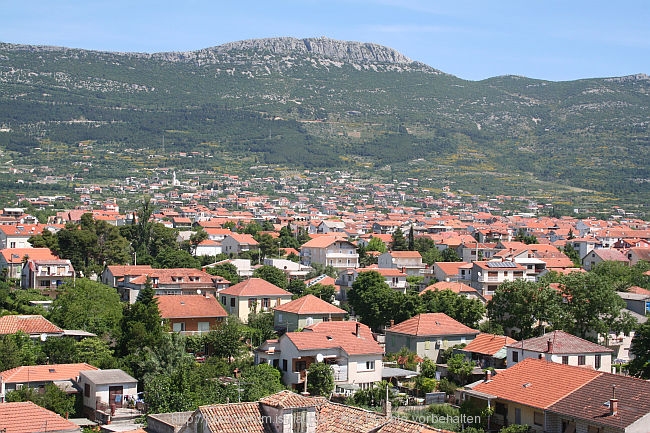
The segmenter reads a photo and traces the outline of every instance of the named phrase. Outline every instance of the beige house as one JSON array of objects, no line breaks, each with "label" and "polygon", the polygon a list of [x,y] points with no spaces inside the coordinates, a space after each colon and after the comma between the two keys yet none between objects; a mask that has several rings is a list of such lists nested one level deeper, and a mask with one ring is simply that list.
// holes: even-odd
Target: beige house
[{"label": "beige house", "polygon": [[386,353],[395,353],[404,347],[411,351],[416,352],[420,357],[432,359],[436,363],[441,352],[456,345],[471,342],[480,332],[455,320],[443,313],[427,313],[418,315],[385,330],[386,338]]},{"label": "beige house", "polygon": [[250,313],[269,312],[279,306],[290,302],[292,298],[292,294],[260,278],[251,278],[232,286],[219,292],[219,298],[228,313],[237,316],[242,322],[246,323]]},{"label": "beige house", "polygon": [[343,321],[347,312],[313,295],[309,294],[280,306],[275,307],[274,312],[274,326],[276,330],[289,331],[295,331],[317,323],[329,321]]}]

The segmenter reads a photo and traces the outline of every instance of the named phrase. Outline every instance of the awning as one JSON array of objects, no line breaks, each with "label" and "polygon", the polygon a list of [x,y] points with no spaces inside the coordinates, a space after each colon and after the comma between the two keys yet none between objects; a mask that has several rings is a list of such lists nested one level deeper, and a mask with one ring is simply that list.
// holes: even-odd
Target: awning
[{"label": "awning", "polygon": [[419,373],[415,371],[400,368],[388,367],[383,367],[382,372],[382,379],[393,378],[409,378],[414,377],[419,375]]}]

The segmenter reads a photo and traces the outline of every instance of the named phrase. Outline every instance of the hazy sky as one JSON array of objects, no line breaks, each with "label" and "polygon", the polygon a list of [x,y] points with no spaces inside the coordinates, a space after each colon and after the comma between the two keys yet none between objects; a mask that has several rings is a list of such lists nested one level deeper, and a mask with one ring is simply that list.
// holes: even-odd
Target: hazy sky
[{"label": "hazy sky", "polygon": [[78,0],[0,0],[0,42],[63,46],[96,50],[149,52],[194,50],[246,39],[283,36],[303,38],[325,36],[334,39],[377,43],[397,50],[410,58],[464,79],[478,80],[494,76],[511,74],[556,81],[650,73],[650,2],[646,0],[615,1],[541,0],[284,0],[247,1],[215,0]]}]

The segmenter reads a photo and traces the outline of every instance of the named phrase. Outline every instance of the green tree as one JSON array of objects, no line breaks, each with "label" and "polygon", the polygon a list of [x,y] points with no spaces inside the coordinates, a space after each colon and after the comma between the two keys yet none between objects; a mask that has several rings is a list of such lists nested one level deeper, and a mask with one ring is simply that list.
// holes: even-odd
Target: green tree
[{"label": "green tree", "polygon": [[408,244],[400,227],[397,227],[391,237],[392,238],[391,247],[391,251],[408,251]]},{"label": "green tree", "polygon": [[416,249],[415,244],[414,227],[415,226],[411,225],[409,230],[408,239],[408,250],[411,251],[415,251]]},{"label": "green tree", "polygon": [[52,364],[65,364],[77,362],[76,340],[71,337],[60,337],[58,338],[49,338],[44,342],[42,344],[42,348],[48,362]]},{"label": "green tree", "polygon": [[108,369],[117,368],[117,360],[113,355],[114,351],[110,347],[106,340],[92,337],[94,338],[85,338],[76,343],[76,362],[85,362],[101,369]]},{"label": "green tree", "polygon": [[379,238],[375,237],[371,237],[367,245],[366,250],[369,251],[375,251],[377,252],[384,253],[387,251],[387,247],[385,243]]},{"label": "green tree", "polygon": [[240,385],[243,390],[243,400],[248,401],[257,401],[262,398],[271,394],[281,391],[285,388],[281,381],[281,374],[279,370],[267,364],[263,363],[244,370],[241,377],[241,381]]},{"label": "green tree", "polygon": [[196,230],[190,235],[189,243],[190,245],[190,252],[192,255],[196,255],[196,249],[199,244],[205,240],[207,240],[209,237],[208,233],[201,226],[197,226]]},{"label": "green tree", "polygon": [[280,248],[293,248],[297,250],[300,246],[300,245],[289,223],[287,226],[282,227],[279,234]]},{"label": "green tree", "polygon": [[35,365],[40,362],[44,361],[45,357],[41,345],[28,336],[29,335],[21,331],[13,334],[0,335],[0,372],[23,365]]},{"label": "green tree", "polygon": [[277,338],[277,335],[274,328],[274,317],[273,313],[267,312],[261,312],[257,313],[250,313],[249,315],[247,324],[245,328],[246,333],[250,339],[252,347],[257,347],[268,339]]},{"label": "green tree", "polygon": [[255,238],[259,245],[261,257],[263,259],[267,257],[278,257],[280,248],[279,239],[274,238],[271,234],[267,233],[258,233]]},{"label": "green tree", "polygon": [[435,245],[434,240],[424,236],[422,236],[415,239],[415,249],[421,254],[423,262],[429,265],[439,261],[443,261],[441,252]]},{"label": "green tree", "polygon": [[155,292],[151,284],[150,278],[148,279],[143,289],[139,292],[138,297],[135,303],[131,305],[127,305],[124,310],[121,322],[121,332],[118,346],[119,350],[118,353],[123,357],[134,354],[139,348],[146,347],[155,347],[159,345],[165,332],[157,302],[154,296]]},{"label": "green tree", "polygon": [[282,270],[270,265],[265,265],[256,269],[253,273],[253,277],[257,278],[261,278],[283,289],[285,289],[288,285],[288,280],[286,274]]},{"label": "green tree", "polygon": [[231,263],[223,263],[208,267],[205,269],[208,274],[221,276],[232,283],[233,285],[238,283],[241,281],[241,277],[238,274],[238,270],[236,266]]},{"label": "green tree", "polygon": [[458,353],[451,356],[447,361],[448,372],[455,376],[459,379],[461,385],[466,384],[469,377],[470,377],[474,367],[474,364],[466,359],[463,354]]},{"label": "green tree", "polygon": [[216,326],[210,331],[206,337],[206,342],[212,347],[214,356],[226,358],[231,362],[235,358],[242,354],[245,348],[242,340],[244,333],[243,325],[237,317],[230,315],[227,319]]},{"label": "green tree", "polygon": [[42,393],[38,392],[32,388],[28,387],[6,393],[6,402],[16,402],[31,401],[36,404],[60,415],[66,417],[70,414],[75,414],[74,410],[75,406],[75,400],[74,396],[70,396],[64,391],[60,389],[53,383],[46,384]]},{"label": "green tree", "polygon": [[73,281],[66,281],[60,288],[60,292],[52,304],[50,316],[51,321],[64,329],[78,329],[94,333],[100,336],[111,335],[115,336],[118,331],[123,312],[123,307],[118,293],[114,288],[85,278],[77,278]]},{"label": "green tree", "polygon": [[647,322],[638,326],[635,332],[630,349],[630,352],[634,357],[629,364],[629,370],[631,375],[642,378],[647,380],[650,379],[650,322]]},{"label": "green tree", "polygon": [[197,269],[201,267],[200,260],[195,257],[190,253],[184,250],[173,248],[166,248],[161,250],[155,258],[155,264],[160,268],[165,268],[169,269],[176,268],[192,268]]},{"label": "green tree", "polygon": [[530,282],[522,280],[502,283],[496,290],[492,298],[487,304],[487,314],[491,323],[501,326],[505,329],[515,330],[513,334],[520,340],[542,335],[547,324],[557,329],[562,318],[561,309],[562,300],[558,293],[546,284]]},{"label": "green tree", "polygon": [[478,300],[465,297],[447,289],[442,291],[434,290],[428,290],[421,294],[423,311],[430,313],[444,313],[450,317],[472,328],[477,328],[479,321],[485,316],[485,306]]},{"label": "green tree", "polygon": [[579,255],[579,252],[575,249],[571,243],[567,243],[562,250],[562,251],[568,258],[572,260],[573,264],[577,267],[581,267],[581,259]]},{"label": "green tree", "polygon": [[321,362],[311,363],[307,371],[307,390],[311,395],[324,396],[329,396],[334,389],[334,377],[333,372],[330,366]]},{"label": "green tree", "polygon": [[458,262],[462,261],[455,249],[454,249],[450,247],[446,247],[441,253],[441,258],[443,262]]},{"label": "green tree", "polygon": [[616,327],[621,315],[621,309],[625,307],[625,303],[610,284],[603,278],[597,274],[591,273],[573,273],[563,276],[560,288],[565,302],[561,303],[564,315],[563,324],[564,330],[582,338],[586,338],[590,330],[604,336],[612,327]]}]

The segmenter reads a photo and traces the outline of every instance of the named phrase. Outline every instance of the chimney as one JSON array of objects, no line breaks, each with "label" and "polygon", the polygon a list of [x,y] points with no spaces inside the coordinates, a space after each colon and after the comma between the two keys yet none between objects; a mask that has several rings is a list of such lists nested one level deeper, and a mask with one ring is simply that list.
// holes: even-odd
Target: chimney
[{"label": "chimney", "polygon": [[492,371],[489,369],[488,368],[485,372],[485,382],[487,382],[491,381],[492,377]]},{"label": "chimney", "polygon": [[548,338],[547,345],[547,351],[548,353],[552,353],[553,351],[553,343],[550,338],[549,340]]},{"label": "chimney", "polygon": [[614,416],[617,415],[618,409],[618,400],[615,393],[616,389],[616,385],[613,385],[612,388],[612,398],[611,398],[609,403],[610,411],[610,416]]},{"label": "chimney", "polygon": [[360,323],[356,322],[358,323],[356,323],[355,335],[358,339],[360,336]]}]

